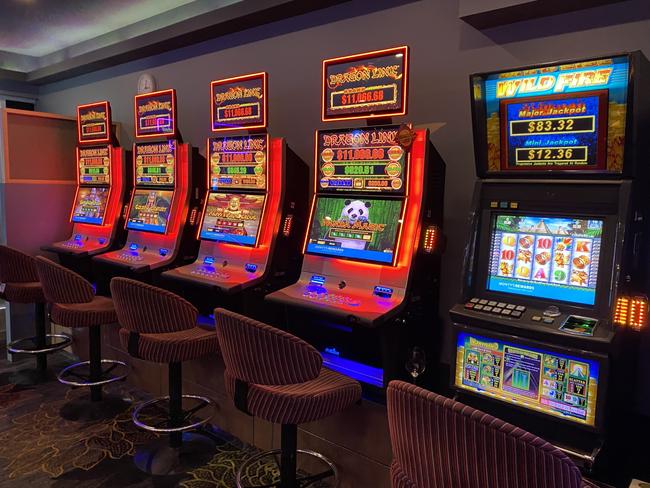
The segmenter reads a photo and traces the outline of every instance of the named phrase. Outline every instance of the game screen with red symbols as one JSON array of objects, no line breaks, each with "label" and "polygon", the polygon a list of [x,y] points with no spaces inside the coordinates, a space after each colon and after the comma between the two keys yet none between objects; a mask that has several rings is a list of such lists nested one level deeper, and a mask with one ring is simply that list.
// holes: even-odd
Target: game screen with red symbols
[{"label": "game screen with red symbols", "polygon": [[493,216],[487,289],[491,291],[594,306],[595,301],[603,225],[603,219],[594,219],[538,215],[498,214]]}]

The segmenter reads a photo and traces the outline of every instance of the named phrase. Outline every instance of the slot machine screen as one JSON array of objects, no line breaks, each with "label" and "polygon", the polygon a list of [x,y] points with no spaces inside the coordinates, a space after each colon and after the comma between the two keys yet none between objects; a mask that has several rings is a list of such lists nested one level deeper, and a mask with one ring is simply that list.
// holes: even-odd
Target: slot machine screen
[{"label": "slot machine screen", "polygon": [[173,190],[139,189],[135,189],[130,209],[127,225],[127,229],[131,230],[144,231],[164,234],[167,230],[173,195]]},{"label": "slot machine screen", "polygon": [[592,306],[595,302],[603,226],[603,219],[513,214],[494,214],[491,229],[491,243],[487,284],[487,289],[494,292],[526,296]]},{"label": "slot machine screen", "polygon": [[256,246],[265,203],[265,195],[218,193],[214,192],[209,195],[206,205],[199,237],[203,239],[246,246]]},{"label": "slot machine screen", "polygon": [[107,202],[110,190],[110,187],[79,187],[76,200],[74,204],[71,221],[75,223],[81,223],[95,225],[102,225],[105,217]]},{"label": "slot machine screen", "polygon": [[460,331],[457,338],[456,372],[454,382],[456,387],[505,402],[584,425],[595,427],[600,365],[598,361],[590,358],[572,356],[538,348],[485,337]]},{"label": "slot machine screen", "polygon": [[314,206],[305,252],[320,255],[381,264],[394,265],[396,257],[404,203],[401,199],[362,198],[319,196]]}]

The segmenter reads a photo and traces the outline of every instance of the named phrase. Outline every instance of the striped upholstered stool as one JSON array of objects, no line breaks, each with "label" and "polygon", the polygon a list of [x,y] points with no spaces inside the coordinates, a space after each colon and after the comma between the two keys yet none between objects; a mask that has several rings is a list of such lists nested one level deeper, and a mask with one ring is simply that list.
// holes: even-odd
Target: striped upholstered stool
[{"label": "striped upholstered stool", "polygon": [[[182,472],[188,468],[201,465],[208,461],[213,454],[214,444],[208,431],[196,431],[210,420],[215,410],[215,403],[206,397],[182,394],[182,363],[218,352],[218,342],[213,331],[197,326],[198,310],[184,299],[166,290],[126,278],[114,278],[110,285],[120,324],[120,339],[123,346],[134,358],[152,362],[168,364],[169,395],[143,403],[134,410],[133,421],[138,427],[152,432],[169,434],[168,442],[156,442],[138,450],[135,456],[135,464],[145,472],[162,475]],[[168,406],[166,419],[155,424],[146,423],[156,408],[160,409],[164,405]],[[199,418],[195,417],[207,406],[212,410]],[[189,404],[185,411],[182,403]]]},{"label": "striped upholstered stool", "polygon": [[582,478],[579,470],[565,454],[553,445],[519,428],[463,404],[402,381],[392,381],[388,388],[388,404],[389,426],[394,458],[391,467],[392,488],[464,488],[469,487],[498,488],[590,488],[599,486]]},{"label": "striped upholstered stool", "polygon": [[[101,359],[101,327],[117,323],[117,317],[111,298],[96,296],[90,283],[74,272],[42,256],[36,256],[36,263],[38,274],[43,287],[44,294],[51,307],[51,318],[53,323],[72,328],[88,328],[89,346],[89,360],[73,364],[63,369],[58,376],[60,382],[69,386],[90,388],[90,405],[82,401],[69,403],[61,412],[62,416],[68,419],[90,418],[94,419],[113,416],[128,405],[118,397],[109,396],[102,402],[102,386],[124,379],[128,373],[127,365],[122,361]],[[103,365],[108,365],[107,369],[103,370]]]},{"label": "striped upholstered stool", "polygon": [[[339,483],[335,466],[321,454],[310,451],[297,449],[297,425],[322,419],[342,411],[361,399],[361,387],[358,382],[322,367],[322,357],[314,347],[296,337],[250,318],[222,309],[216,309],[214,313],[217,333],[226,368],[225,373],[226,387],[238,409],[248,414],[282,426],[281,435],[281,449],[262,453],[249,458],[238,470],[236,481],[238,488],[243,488],[242,474],[247,472],[248,467],[266,457],[280,455],[280,480],[274,484],[262,485],[268,487],[296,488],[302,486],[309,486],[318,481],[334,477],[334,487]],[[327,464],[327,470],[319,474],[297,477],[297,452],[317,458]]]},{"label": "striped upholstered stool", "polygon": [[38,275],[34,258],[18,250],[5,246],[0,245],[0,298],[12,303],[35,304],[35,336],[16,340],[7,345],[8,352],[15,354],[20,353],[35,355],[37,365],[35,381],[45,379],[47,370],[47,355],[66,347],[71,343],[71,338],[63,334],[48,334],[49,324],[45,311],[46,301]]}]

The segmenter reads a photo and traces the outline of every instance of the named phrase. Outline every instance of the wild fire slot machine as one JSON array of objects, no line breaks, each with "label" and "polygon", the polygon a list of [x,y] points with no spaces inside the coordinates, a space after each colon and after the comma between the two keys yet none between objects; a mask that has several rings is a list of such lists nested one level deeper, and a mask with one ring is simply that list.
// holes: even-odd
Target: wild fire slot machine
[{"label": "wild fire slot machine", "polygon": [[123,238],[122,213],[127,186],[131,183],[126,171],[124,150],[118,146],[113,128],[109,101],[103,101],[77,106],[77,122],[78,144],[76,151],[77,175],[77,187],[70,215],[70,221],[73,225],[72,235],[67,240],[51,244],[43,249],[58,254],[61,263],[86,276],[90,276],[90,258],[115,247]]},{"label": "wild fire slot machine", "polygon": [[640,88],[647,73],[647,62],[639,52],[606,57],[544,65],[470,76],[477,174],[461,301],[452,308],[454,361],[451,384],[461,397],[544,436],[583,463],[591,466],[602,446],[617,403],[633,403],[625,376],[633,374],[628,332],[645,322],[647,302],[636,298],[641,282],[639,256],[645,251],[640,226],[646,209],[638,190],[647,183],[647,145],[641,136],[648,123],[641,115],[649,108]]},{"label": "wild fire slot machine", "polygon": [[268,295],[267,299],[282,311],[279,323],[315,345],[322,352],[326,366],[359,379],[368,393],[382,393],[389,380],[407,376],[405,367],[410,347],[419,346],[428,351],[431,359],[436,316],[444,179],[444,163],[429,140],[428,130],[393,124],[390,117],[404,115],[407,108],[408,47],[400,47],[323,61],[323,121],[358,119],[376,120],[381,124],[345,129],[318,130],[315,135],[315,155],[314,196],[303,246],[304,258],[299,280],[292,285]]},{"label": "wild fire slot machine", "polygon": [[226,306],[259,318],[259,305],[265,294],[296,279],[300,263],[300,245],[305,223],[308,185],[307,166],[290,149],[283,138],[272,137],[265,132],[267,124],[267,73],[261,72],[212,82],[210,89],[212,125],[211,130],[218,135],[207,139],[208,168],[205,177],[208,185],[195,237],[200,243],[198,258],[192,263],[165,272],[162,276],[171,288],[181,290],[206,314],[212,313],[215,306]]},{"label": "wild fire slot machine", "polygon": [[98,282],[107,288],[111,277],[118,275],[132,275],[141,279],[151,280],[166,267],[191,253],[191,235],[194,228],[197,210],[190,211],[195,195],[199,192],[201,179],[194,178],[192,173],[202,169],[201,158],[194,154],[189,144],[182,142],[177,127],[175,90],[170,89],[136,96],[134,102],[135,141],[133,148],[134,172],[133,176],[135,185],[127,212],[125,228],[128,232],[125,246],[118,250],[95,257],[95,265]]}]

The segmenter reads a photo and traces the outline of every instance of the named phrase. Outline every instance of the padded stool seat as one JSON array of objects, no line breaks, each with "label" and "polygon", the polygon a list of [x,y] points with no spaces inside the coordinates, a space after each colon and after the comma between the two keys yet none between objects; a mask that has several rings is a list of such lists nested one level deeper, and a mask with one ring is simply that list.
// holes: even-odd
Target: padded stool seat
[{"label": "padded stool seat", "polygon": [[[302,383],[285,385],[270,385],[252,384],[248,385],[247,407],[250,414],[276,424],[290,424],[297,425],[322,419],[344,410],[358,402],[360,395],[360,390],[358,382],[348,377],[322,367],[317,378]],[[236,379],[226,369],[225,374],[226,386],[228,394],[234,397]]]},{"label": "padded stool seat", "polygon": [[51,307],[51,317],[53,322],[64,327],[77,328],[88,328],[89,360],[76,363],[64,368],[58,375],[59,382],[76,387],[89,387],[91,403],[82,402],[62,408],[61,415],[68,420],[77,420],[83,417],[94,419],[110,417],[128,405],[118,397],[113,396],[100,406],[103,394],[102,386],[122,380],[127,376],[128,368],[125,362],[111,359],[102,359],[101,335],[104,327],[117,323],[118,319],[112,300],[107,297],[95,295],[95,291],[90,283],[78,274],[42,256],[37,256],[36,265],[45,296]]},{"label": "padded stool seat", "polygon": [[5,283],[4,292],[0,293],[0,297],[10,302],[27,304],[30,303],[45,303],[46,301],[40,282],[15,282],[13,283]]},{"label": "padded stool seat", "polygon": [[[121,344],[131,356],[139,359],[168,365],[168,395],[139,404],[132,413],[133,423],[142,429],[160,434],[168,434],[168,440],[159,439],[147,446],[140,446],[134,457],[135,465],[144,472],[157,475],[177,474],[204,464],[212,457],[215,445],[209,428],[204,427],[217,410],[214,401],[204,396],[183,394],[182,363],[218,352],[218,342],[215,332],[197,326],[198,310],[185,299],[166,290],[129,279],[120,277],[112,279],[110,286],[121,327],[119,332]],[[162,421],[153,412],[154,407],[166,409],[167,418]]]},{"label": "padded stool seat", "polygon": [[[314,347],[297,337],[266,324],[218,307],[214,312],[217,333],[225,365],[224,377],[228,394],[232,397],[237,408],[247,414],[281,425],[281,449],[263,452],[248,458],[238,469],[235,480],[236,488],[243,488],[247,485],[242,475],[264,458],[274,458],[279,468],[279,478],[270,483],[259,478],[251,481],[259,488],[295,488],[311,486],[328,479],[333,479],[333,486],[338,486],[338,476],[336,466],[322,454],[297,448],[298,424],[319,420],[340,412],[361,400],[361,386],[357,381],[322,367],[322,356]],[[325,470],[312,475],[297,474],[297,457],[299,453],[326,466]]]},{"label": "padded stool seat", "polygon": [[217,353],[219,349],[218,342],[215,332],[198,327],[166,333],[141,333],[137,335],[137,351],[130,343],[129,338],[134,336],[132,332],[125,328],[121,328],[119,332],[122,347],[136,358],[159,363],[172,363],[190,361],[210,354]]},{"label": "padded stool seat", "polygon": [[60,325],[73,328],[98,326],[117,323],[118,321],[113,302],[110,298],[102,296],[94,296],[91,301],[84,303],[52,303],[51,316],[53,321]]},{"label": "padded stool seat", "polygon": [[[34,304],[35,328],[35,334],[30,337],[25,337],[12,340],[7,344],[7,350],[13,354],[27,354],[36,356],[36,375],[32,376],[33,371],[28,371],[26,377],[21,371],[11,377],[11,381],[24,384],[24,380],[31,384],[47,379],[47,355],[66,347],[71,343],[71,338],[64,334],[49,334],[50,325],[46,312],[46,296],[36,268],[36,262],[33,257],[18,250],[0,244],[0,298],[15,304]],[[7,336],[11,337],[13,331],[9,330]]]}]

